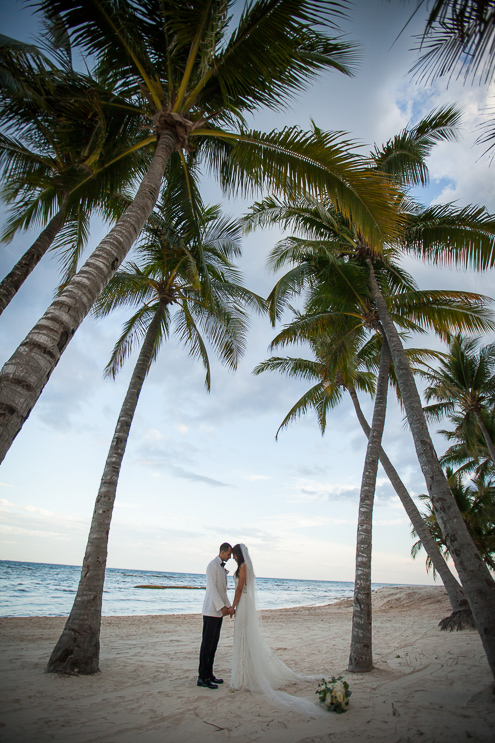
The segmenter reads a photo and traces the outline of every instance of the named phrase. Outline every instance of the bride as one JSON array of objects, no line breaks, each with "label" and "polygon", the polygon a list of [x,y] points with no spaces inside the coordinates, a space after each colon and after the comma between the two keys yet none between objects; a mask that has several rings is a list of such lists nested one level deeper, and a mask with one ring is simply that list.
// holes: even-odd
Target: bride
[{"label": "bride", "polygon": [[306,715],[316,716],[322,713],[317,704],[277,690],[291,683],[310,680],[316,678],[300,676],[283,663],[269,647],[262,637],[256,607],[256,587],[253,566],[247,547],[243,544],[238,544],[233,547],[232,554],[238,566],[234,576],[236,588],[231,611],[235,610],[235,619],[231,687],[235,689],[244,689],[263,693],[275,704]]}]

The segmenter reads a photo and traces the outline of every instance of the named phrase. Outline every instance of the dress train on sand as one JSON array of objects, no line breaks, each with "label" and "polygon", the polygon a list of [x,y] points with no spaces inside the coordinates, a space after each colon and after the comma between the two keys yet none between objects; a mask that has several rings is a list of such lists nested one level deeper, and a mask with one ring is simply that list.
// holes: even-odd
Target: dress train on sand
[{"label": "dress train on sand", "polygon": [[246,566],[246,582],[236,610],[235,618],[231,687],[235,689],[243,689],[265,694],[274,704],[308,716],[318,716],[323,713],[317,704],[279,690],[289,684],[322,678],[298,675],[287,666],[270,648],[262,636],[256,605],[256,590],[254,570],[247,548],[242,543],[241,547]]}]

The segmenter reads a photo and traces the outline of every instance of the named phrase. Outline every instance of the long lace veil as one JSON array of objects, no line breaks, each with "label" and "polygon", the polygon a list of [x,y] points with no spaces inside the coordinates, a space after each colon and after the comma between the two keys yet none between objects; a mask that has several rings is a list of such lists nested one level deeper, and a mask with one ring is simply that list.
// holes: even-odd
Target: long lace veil
[{"label": "long lace veil", "polygon": [[246,588],[242,596],[246,638],[246,656],[242,662],[247,665],[249,680],[249,685],[252,691],[260,691],[269,697],[273,703],[304,715],[319,716],[321,712],[316,703],[277,690],[288,684],[303,681],[312,680],[316,677],[307,677],[298,675],[282,662],[270,648],[262,637],[257,606],[257,597],[256,580],[252,561],[248,549],[245,544],[240,544],[242,553],[246,566]]}]

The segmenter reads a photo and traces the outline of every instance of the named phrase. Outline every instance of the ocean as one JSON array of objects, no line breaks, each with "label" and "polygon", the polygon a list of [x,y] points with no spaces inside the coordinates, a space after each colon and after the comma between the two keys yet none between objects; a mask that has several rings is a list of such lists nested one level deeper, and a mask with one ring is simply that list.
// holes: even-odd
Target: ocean
[{"label": "ocean", "polygon": [[[116,616],[197,613],[201,612],[205,589],[205,574],[180,573],[109,568],[106,572],[102,612],[104,616]],[[69,614],[78,584],[81,568],[76,566],[11,561],[2,560],[0,564],[0,616],[8,617],[25,616],[64,616]],[[284,579],[274,578],[257,578],[259,609],[269,609],[327,604],[353,595],[353,582]],[[234,584],[231,572],[228,577],[228,586],[233,597]],[[138,588],[142,586],[169,586],[164,589]],[[374,589],[385,584],[373,584]]]}]

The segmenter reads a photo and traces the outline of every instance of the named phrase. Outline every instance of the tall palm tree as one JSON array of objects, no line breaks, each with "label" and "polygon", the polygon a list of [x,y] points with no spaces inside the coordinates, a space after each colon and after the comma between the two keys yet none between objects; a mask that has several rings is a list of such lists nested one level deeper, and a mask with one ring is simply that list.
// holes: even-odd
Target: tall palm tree
[{"label": "tall palm tree", "polygon": [[429,495],[439,524],[454,559],[456,568],[467,598],[493,674],[495,677],[495,637],[489,628],[495,625],[495,583],[481,557],[460,513],[438,460],[426,422],[419,394],[399,335],[391,317],[377,281],[372,260],[368,259],[369,278],[373,298],[390,348],[405,411],[413,437],[419,463],[426,481]]},{"label": "tall palm tree", "polygon": [[337,133],[307,132],[291,127],[267,135],[245,129],[244,116],[263,106],[275,108],[288,101],[324,68],[348,73],[353,50],[352,44],[328,37],[327,30],[335,34],[343,5],[329,0],[258,0],[246,3],[236,26],[229,17],[235,0],[196,0],[190,3],[172,0],[40,0],[39,7],[49,16],[60,15],[75,43],[96,60],[99,73],[112,82],[148,132],[155,153],[132,204],[20,345],[0,374],[0,462],[27,418],[63,352],[92,305],[129,251],[156,203],[164,172],[173,152],[185,163],[185,153],[192,150],[218,175],[223,186],[237,193],[263,185],[277,189],[290,184],[294,189],[324,190],[379,245],[385,228],[392,230],[397,221],[391,193],[379,177],[362,168],[362,159],[348,153],[350,142]]},{"label": "tall palm tree", "polygon": [[[366,437],[370,435],[370,427],[359,403],[358,390],[374,394],[376,386],[376,354],[380,340],[379,335],[360,345],[356,345],[357,339],[324,336],[319,338],[308,337],[307,342],[313,351],[315,359],[283,357],[272,357],[257,366],[253,372],[258,374],[264,371],[277,371],[295,377],[316,382],[294,405],[284,419],[277,432],[310,409],[315,410],[322,433],[326,430],[328,412],[342,400],[342,392],[347,391],[351,398],[357,417]],[[431,563],[441,578],[447,591],[453,613],[464,611],[467,604],[461,587],[449,569],[435,541],[426,527],[420,512],[395,468],[382,447],[379,456],[383,468],[423,544]],[[410,360],[416,362],[424,357],[438,354],[420,349],[407,349]],[[275,341],[270,348],[277,347]]]},{"label": "tall palm tree", "polygon": [[489,344],[478,350],[479,339],[467,338],[457,335],[451,342],[448,355],[439,361],[438,370],[425,364],[421,374],[427,382],[424,395],[427,402],[435,400],[436,404],[425,406],[425,412],[429,419],[437,420],[444,415],[455,414],[462,415],[465,420],[464,427],[467,432],[470,427],[470,419],[474,419],[483,437],[493,463],[495,466],[495,445],[485,425],[482,413],[485,413],[495,405],[495,343]]},{"label": "tall palm tree", "polygon": [[368,438],[360,491],[356,544],[354,596],[351,640],[348,667],[349,672],[364,672],[371,671],[373,667],[372,644],[372,607],[371,574],[372,542],[372,517],[381,444],[384,430],[391,357],[389,348],[385,338],[383,337],[374,403],[372,423]]},{"label": "tall palm tree", "polygon": [[[452,555],[493,674],[495,677],[495,636],[490,629],[495,623],[495,583],[481,557],[460,513],[438,460],[426,422],[419,394],[399,335],[376,277],[374,263],[380,259],[367,241],[360,241],[359,249],[366,258],[369,274],[369,282],[374,303],[390,348],[402,399],[413,438],[418,458],[436,516]],[[460,210],[455,209],[456,217],[450,204],[437,209],[412,212],[408,215],[406,229],[400,241],[400,250],[409,250],[433,263],[471,265],[477,268],[493,267],[495,260],[495,219],[483,209],[470,206]]]},{"label": "tall palm tree", "polygon": [[[316,204],[312,214],[299,218],[299,211],[307,206],[305,198],[295,203],[274,203],[273,199],[254,205],[247,224],[265,224],[277,219],[284,227],[298,222],[306,232],[304,239],[290,238],[279,249],[274,261],[274,267],[282,265],[287,258],[298,255],[294,268],[279,281],[273,292],[272,318],[276,319],[288,298],[297,293],[311,280],[316,268],[306,257],[309,234],[316,246],[320,245],[326,265],[336,270],[340,256],[348,255],[357,264],[366,267],[372,305],[390,348],[403,402],[414,440],[419,462],[442,529],[449,543],[456,544],[456,566],[491,667],[495,676],[495,639],[487,629],[495,623],[495,584],[479,555],[450,492],[431,440],[410,366],[383,291],[389,289],[383,278],[384,260],[360,234],[353,224],[325,202]],[[495,220],[482,209],[471,207],[460,209],[447,205],[439,210],[427,211],[423,220],[422,211],[404,196],[401,204],[406,229],[398,239],[390,235],[389,255],[398,256],[404,250],[415,251],[420,255],[428,255],[431,261],[448,260],[452,257],[479,265],[492,265],[495,260]],[[412,182],[412,173],[422,183],[426,182],[428,174],[424,164],[424,157],[438,139],[448,137],[449,126],[435,130],[435,116],[425,125],[433,134],[425,143],[425,128],[419,127],[411,133],[424,142],[413,158],[405,152],[398,158],[387,156],[387,176],[405,187]],[[379,168],[390,142],[382,148],[375,148],[371,162],[372,168]],[[388,275],[400,275],[396,268]]]},{"label": "tall palm tree", "polygon": [[90,216],[96,210],[108,218],[114,218],[115,212],[111,197],[120,188],[124,188],[140,175],[147,164],[138,143],[145,138],[135,117],[118,104],[118,96],[100,81],[74,71],[71,64],[71,47],[56,51],[61,64],[57,66],[34,47],[6,37],[0,37],[0,114],[3,130],[0,134],[0,164],[3,182],[1,197],[10,206],[8,219],[1,236],[3,242],[10,242],[18,231],[40,223],[45,226],[41,233],[0,284],[0,314],[4,310],[41,259],[50,248],[60,247],[64,282],[76,271],[79,256],[87,240]]},{"label": "tall palm tree", "polygon": [[[366,267],[360,266],[353,254],[348,262],[343,260],[343,252],[330,254],[331,240],[308,240],[287,238],[272,251],[277,267],[282,259],[300,262],[280,280],[271,295],[272,303],[281,305],[284,297],[300,285],[301,275],[298,271],[304,261],[304,279],[311,287],[306,306],[309,312],[284,329],[275,340],[275,344],[292,340],[311,340],[311,333],[317,344],[321,344],[326,332],[337,348],[342,344],[342,349],[349,345],[349,337],[359,336],[366,330],[382,334],[375,307],[370,299]],[[376,427],[369,430],[368,437],[369,444],[364,467],[359,510],[353,631],[349,665],[349,670],[359,672],[372,671],[371,612],[371,545],[372,507],[384,420],[389,359],[381,358],[378,380],[377,412],[374,416]],[[380,269],[380,282],[387,294],[392,316],[404,329],[421,331],[425,327],[431,327],[443,335],[455,324],[472,328],[484,323],[476,303],[484,301],[479,296],[460,293],[419,292],[411,279],[393,263],[393,250],[386,249]],[[453,587],[455,612],[462,607],[463,598],[458,590]],[[344,225],[333,235],[340,251],[344,250],[341,243]],[[334,227],[329,227],[331,215],[327,212],[324,228],[325,236],[329,237]],[[314,210],[311,234],[315,235],[318,213]],[[308,212],[304,213],[304,223],[307,227]]]},{"label": "tall palm tree", "polygon": [[138,262],[125,264],[115,275],[102,294],[95,308],[97,316],[105,316],[115,308],[124,306],[136,309],[117,342],[106,370],[108,375],[114,376],[137,343],[142,340],[141,348],[117,422],[97,496],[77,593],[71,612],[61,636],[52,653],[47,668],[50,672],[91,674],[98,671],[100,639],[101,608],[109,531],[120,471],[133,418],[146,375],[157,356],[161,345],[173,329],[193,357],[199,357],[206,368],[206,388],[210,390],[210,372],[207,349],[203,335],[211,342],[222,361],[234,369],[244,346],[245,315],[240,302],[259,303],[257,298],[239,285],[239,275],[230,262],[231,257],[239,253],[240,226],[220,217],[218,208],[205,209],[198,229],[194,224],[171,222],[170,209],[166,205],[154,213],[144,231],[138,250]]},{"label": "tall palm tree", "polygon": [[[376,280],[373,263],[373,250],[367,260],[370,285],[375,304],[390,347],[404,406],[413,437],[418,458],[438,521],[448,544],[452,546],[452,554],[492,671],[495,676],[495,639],[487,628],[495,624],[495,585],[478,552],[455,503],[436,454],[421,406],[421,402],[402,343]],[[479,269],[491,268],[495,261],[495,219],[482,208],[470,206],[452,211],[451,204],[410,213],[406,230],[401,239],[401,250],[412,252],[431,263],[447,265],[470,265]]]}]

